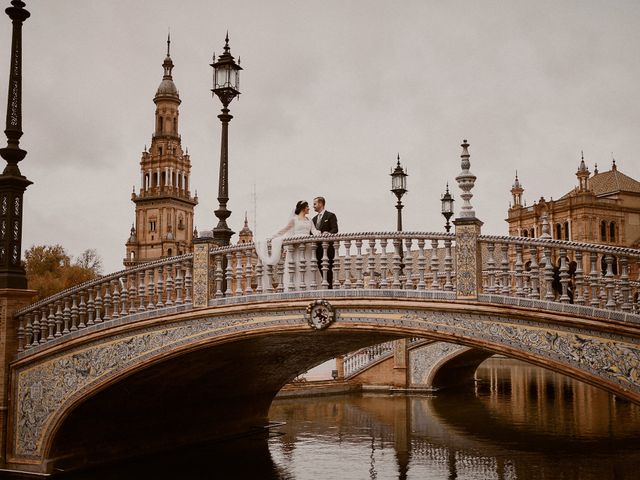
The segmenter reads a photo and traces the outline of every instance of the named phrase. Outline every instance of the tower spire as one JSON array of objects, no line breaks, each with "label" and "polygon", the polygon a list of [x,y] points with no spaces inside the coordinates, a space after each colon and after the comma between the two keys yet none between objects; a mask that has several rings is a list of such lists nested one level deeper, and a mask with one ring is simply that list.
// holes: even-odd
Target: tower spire
[{"label": "tower spire", "polygon": [[167,57],[170,57],[170,42],[171,44],[170,37],[170,31],[168,32],[167,43]]}]

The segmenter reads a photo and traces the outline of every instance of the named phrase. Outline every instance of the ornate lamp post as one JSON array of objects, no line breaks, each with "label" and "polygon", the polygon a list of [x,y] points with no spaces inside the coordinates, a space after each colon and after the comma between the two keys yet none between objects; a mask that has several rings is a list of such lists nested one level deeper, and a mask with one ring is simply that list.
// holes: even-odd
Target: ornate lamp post
[{"label": "ornate lamp post", "polygon": [[6,160],[7,164],[0,178],[0,288],[24,289],[27,287],[26,274],[21,262],[22,218],[23,207],[22,203],[24,191],[31,183],[19,170],[18,163],[25,158],[27,152],[19,147],[19,140],[23,133],[21,125],[22,53],[22,24],[31,15],[25,8],[25,3],[19,0],[12,0],[11,5],[5,11],[13,23],[10,71],[8,92],[6,125],[7,147],[0,149],[0,156]]},{"label": "ornate lamp post", "polygon": [[397,215],[397,231],[402,231],[402,212],[403,205],[401,201],[402,196],[407,192],[406,185],[406,178],[408,175],[400,164],[399,159],[399,155],[398,153],[397,161],[397,165],[390,175],[392,178],[392,186],[391,190],[396,196],[398,200],[396,207],[398,212]]},{"label": "ornate lamp post", "polygon": [[441,197],[441,212],[446,220],[445,228],[447,232],[450,232],[451,225],[449,221],[452,216],[454,212],[453,206],[454,200],[448,189],[448,182],[446,186],[446,191]]},{"label": "ornate lamp post", "polygon": [[230,239],[234,232],[228,227],[226,220],[232,212],[226,209],[229,198],[228,183],[228,125],[233,116],[229,114],[228,106],[233,99],[240,94],[239,87],[239,71],[243,69],[235,61],[230,52],[228,32],[225,38],[224,53],[215,60],[215,54],[211,66],[213,70],[213,87],[212,91],[220,100],[223,106],[222,112],[218,117],[222,123],[221,148],[219,173],[218,198],[219,206],[215,213],[219,220],[218,224],[213,230],[214,242],[220,246],[230,244]]}]

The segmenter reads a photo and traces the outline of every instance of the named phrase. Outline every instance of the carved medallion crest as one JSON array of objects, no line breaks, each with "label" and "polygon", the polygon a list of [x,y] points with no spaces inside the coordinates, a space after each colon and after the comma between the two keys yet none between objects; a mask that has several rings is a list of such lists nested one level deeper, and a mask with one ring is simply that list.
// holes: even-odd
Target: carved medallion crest
[{"label": "carved medallion crest", "polygon": [[306,316],[308,324],[313,328],[317,330],[321,330],[326,328],[335,321],[335,312],[331,304],[325,300],[316,300],[308,305],[306,309]]}]

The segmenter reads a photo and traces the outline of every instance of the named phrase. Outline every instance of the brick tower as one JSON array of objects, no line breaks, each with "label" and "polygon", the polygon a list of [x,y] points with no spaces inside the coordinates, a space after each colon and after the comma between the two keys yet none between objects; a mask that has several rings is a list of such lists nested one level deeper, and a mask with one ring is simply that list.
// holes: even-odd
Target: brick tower
[{"label": "brick tower", "polygon": [[156,106],[155,117],[155,131],[152,136],[151,145],[147,152],[146,146],[140,162],[141,176],[139,193],[135,194],[135,186],[131,198],[135,205],[135,223],[132,227],[126,246],[125,268],[151,260],[192,252],[193,232],[193,211],[198,202],[197,196],[192,197],[189,189],[191,164],[188,152],[183,152],[178,126],[180,98],[172,77],[173,62],[170,56],[170,37],[167,42],[167,54],[163,64],[164,74],[154,98]]}]

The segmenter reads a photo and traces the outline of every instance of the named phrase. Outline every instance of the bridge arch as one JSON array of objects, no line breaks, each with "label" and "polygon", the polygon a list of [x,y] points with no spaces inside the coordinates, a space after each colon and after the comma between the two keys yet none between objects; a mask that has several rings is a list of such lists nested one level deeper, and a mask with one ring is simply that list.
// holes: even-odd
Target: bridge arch
[{"label": "bridge arch", "polygon": [[[310,298],[202,308],[151,320],[104,327],[71,342],[62,342],[13,364],[15,384],[11,462],[45,471],[79,445],[75,438],[88,439],[79,429],[89,426],[109,428],[115,433],[105,439],[116,439],[119,425],[132,429],[131,424],[110,425],[109,408],[116,409],[124,422],[141,420],[132,418],[141,408],[157,420],[175,420],[173,429],[162,431],[162,421],[142,422],[140,429],[155,428],[159,434],[151,448],[162,448],[162,441],[191,441],[190,433],[203,423],[216,426],[212,433],[222,436],[265,423],[270,402],[279,389],[296,375],[319,362],[369,345],[399,338],[418,336],[505,354],[587,381],[637,402],[640,401],[640,380],[638,376],[640,353],[636,331],[609,322],[581,319],[566,313],[542,313],[532,308],[493,306],[475,302],[425,301],[328,292],[324,295],[336,312],[336,321],[323,331],[310,327],[306,313]],[[97,438],[89,450],[101,447],[103,459],[115,445],[97,444]],[[185,400],[185,391],[194,394]],[[85,422],[93,417],[92,426]]]}]

